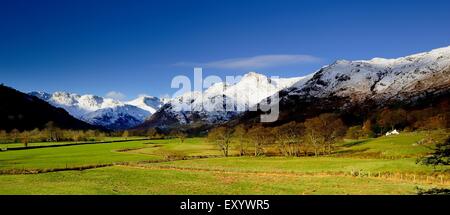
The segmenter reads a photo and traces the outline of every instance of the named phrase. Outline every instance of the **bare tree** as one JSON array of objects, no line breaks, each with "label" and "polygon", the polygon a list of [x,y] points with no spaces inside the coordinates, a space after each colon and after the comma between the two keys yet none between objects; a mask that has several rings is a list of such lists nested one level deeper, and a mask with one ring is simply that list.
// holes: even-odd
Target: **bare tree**
[{"label": "bare tree", "polygon": [[12,140],[12,142],[16,143],[17,141],[18,143],[19,139],[20,131],[18,129],[15,129],[11,130],[11,131],[9,135]]},{"label": "bare tree", "polygon": [[176,129],[178,130],[174,130],[171,132],[171,136],[174,136],[180,140],[180,143],[184,143],[184,142],[188,135],[187,134],[184,130],[180,129]]},{"label": "bare tree", "polygon": [[24,147],[28,147],[29,140],[30,136],[30,132],[26,131],[25,131],[21,133],[21,141],[24,145]]},{"label": "bare tree", "polygon": [[241,125],[236,126],[233,133],[233,137],[238,143],[239,151],[239,155],[241,156],[245,155],[247,146],[247,138],[245,138],[246,134],[247,134],[247,130],[246,130],[244,125],[240,124]]},{"label": "bare tree", "polygon": [[126,141],[129,136],[129,132],[130,131],[127,130],[123,131],[122,136],[124,138],[125,138]]},{"label": "bare tree", "polygon": [[147,131],[146,135],[151,139],[152,138],[159,138],[160,136],[160,135],[156,128],[149,128]]},{"label": "bare tree", "polygon": [[248,135],[254,145],[254,155],[257,156],[262,155],[264,152],[264,146],[269,144],[273,142],[274,141],[273,136],[271,133],[270,129],[264,127],[260,125],[256,125],[258,126],[253,127],[248,131]]},{"label": "bare tree", "polygon": [[301,152],[302,137],[304,134],[304,127],[302,123],[298,123],[294,121],[280,126],[273,129],[273,133],[276,138],[276,142],[277,142],[279,147],[282,154],[286,156],[300,156]]},{"label": "bare tree", "polygon": [[406,111],[402,109],[391,110],[386,108],[380,114],[378,118],[378,124],[383,128],[394,130],[396,126],[401,126],[405,124],[407,120],[408,116]]},{"label": "bare tree", "polygon": [[7,143],[8,141],[8,135],[6,131],[4,130],[0,130],[0,143]]},{"label": "bare tree", "polygon": [[357,125],[355,126],[349,127],[347,131],[345,136],[347,137],[345,138],[354,139],[358,139],[364,137],[365,135],[363,131],[361,126]]},{"label": "bare tree", "polygon": [[364,121],[362,128],[362,130],[364,137],[373,137],[374,135],[372,121],[370,119],[366,119],[368,120]]},{"label": "bare tree", "polygon": [[61,140],[63,136],[62,130],[56,126],[54,122],[51,121],[46,124],[46,129],[47,136],[50,141],[54,141],[57,142]]},{"label": "bare tree", "polygon": [[306,129],[306,138],[313,147],[315,156],[317,156],[320,150],[324,153],[332,154],[333,147],[337,140],[345,135],[346,128],[341,119],[337,115],[333,114],[325,113],[327,114],[322,114],[317,117],[311,119],[307,119],[304,124]]},{"label": "bare tree", "polygon": [[216,143],[219,146],[225,157],[228,157],[229,153],[229,149],[232,141],[233,133],[233,129],[226,127],[222,126],[224,127],[219,127],[215,128],[208,132],[208,141]]}]

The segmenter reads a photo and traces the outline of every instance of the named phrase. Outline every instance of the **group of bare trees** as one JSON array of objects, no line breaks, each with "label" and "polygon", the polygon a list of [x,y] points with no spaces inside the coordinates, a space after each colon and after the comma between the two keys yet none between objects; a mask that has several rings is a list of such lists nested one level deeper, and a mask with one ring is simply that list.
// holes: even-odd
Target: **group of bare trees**
[{"label": "group of bare trees", "polygon": [[346,133],[346,138],[351,139],[360,139],[371,138],[375,136],[375,132],[373,132],[373,124],[371,120],[369,119],[365,121],[364,121],[363,125],[356,125],[348,128],[347,132]]},{"label": "group of bare trees", "polygon": [[317,156],[323,154],[331,154],[337,141],[345,135],[346,129],[343,122],[337,115],[331,114],[323,114],[315,118],[309,119],[302,123],[293,121],[276,127],[266,127],[259,125],[247,128],[243,124],[233,128],[223,126],[212,129],[208,134],[207,140],[218,145],[224,156],[230,155],[230,149],[236,149],[239,155],[248,155],[259,156],[265,154],[269,151],[276,151],[279,155],[290,156],[306,156],[313,155]]},{"label": "group of bare trees", "polygon": [[355,125],[350,127],[347,132],[346,137],[350,139],[368,138],[385,134],[386,132],[394,130],[394,129],[411,131],[418,130],[424,130],[445,129],[450,127],[450,111],[449,104],[445,101],[437,104],[437,105],[420,109],[408,110],[400,108],[393,109],[391,108],[385,108],[379,111],[375,111],[367,116],[367,118],[362,125]]},{"label": "group of bare trees", "polygon": [[290,122],[280,126],[274,128],[272,131],[276,140],[277,140],[280,151],[283,155],[288,156],[300,156],[302,151],[302,145],[305,143],[302,138],[304,137],[305,133],[305,127],[303,123]]},{"label": "group of bare trees", "polygon": [[121,131],[112,132],[111,135],[114,136],[120,136],[125,138],[129,136],[133,136],[146,137],[150,139],[177,139],[181,142],[179,143],[184,143],[187,138],[191,135],[186,128],[182,127],[164,130],[157,127],[151,127],[147,129],[133,129]]},{"label": "group of bare trees", "polygon": [[4,131],[0,131],[0,143],[23,143],[25,147],[31,142],[48,142],[71,141],[87,141],[102,140],[108,135],[105,133],[100,131],[94,130],[85,130],[87,131],[79,130],[66,130],[58,128],[53,122],[49,122],[44,129],[35,129],[28,131],[19,131],[18,129],[14,129],[8,132]]},{"label": "group of bare trees", "polygon": [[419,109],[407,110],[400,108],[394,109],[386,108],[372,115],[373,120],[376,124],[381,134],[382,133],[388,130],[399,129],[418,130],[442,129],[450,127],[450,105],[447,99],[432,106],[427,107]]},{"label": "group of bare trees", "polygon": [[345,135],[346,129],[345,125],[340,118],[336,115],[327,113],[311,119],[307,119],[304,124],[306,133],[305,136],[307,140],[313,147],[315,156],[319,154],[321,149],[323,154],[331,154],[331,153],[336,142]]},{"label": "group of bare trees", "polygon": [[369,113],[360,124],[353,124],[348,129],[338,115],[329,113],[322,114],[316,117],[308,119],[302,122],[297,122],[293,121],[276,127],[268,126],[256,125],[252,127],[246,127],[242,124],[232,128],[226,127],[221,127],[213,129],[209,132],[208,140],[217,144],[226,157],[230,154],[230,149],[236,149],[238,155],[252,155],[257,156],[272,153],[275,151],[280,155],[289,156],[303,156],[331,154],[333,151],[337,142],[343,138],[356,139],[373,137],[385,134],[383,133],[394,129],[405,130],[416,130],[445,129],[450,127],[450,106],[447,99],[434,106],[418,109],[386,108]]}]

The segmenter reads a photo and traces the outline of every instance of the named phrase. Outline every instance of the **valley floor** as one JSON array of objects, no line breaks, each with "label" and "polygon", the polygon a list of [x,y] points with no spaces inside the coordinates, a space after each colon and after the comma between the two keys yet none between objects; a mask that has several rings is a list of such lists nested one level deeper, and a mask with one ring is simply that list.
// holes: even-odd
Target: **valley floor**
[{"label": "valley floor", "polygon": [[[191,138],[182,143],[175,139],[165,140],[140,140],[103,144],[90,144],[0,152],[0,194],[415,194],[419,189],[442,188],[450,188],[450,168],[442,167],[434,168],[416,164],[416,158],[428,152],[428,148],[415,144],[426,134],[422,133],[405,133],[400,135],[359,141],[348,141],[341,144],[337,153],[331,156],[292,158],[284,157],[222,157],[216,146],[208,143],[200,138]],[[79,167],[86,170],[72,170]]]}]

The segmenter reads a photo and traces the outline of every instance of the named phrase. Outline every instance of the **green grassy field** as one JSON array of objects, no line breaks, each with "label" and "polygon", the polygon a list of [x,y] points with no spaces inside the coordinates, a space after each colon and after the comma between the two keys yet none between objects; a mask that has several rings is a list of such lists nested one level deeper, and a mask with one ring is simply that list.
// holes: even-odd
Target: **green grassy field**
[{"label": "green grassy field", "polygon": [[[58,145],[75,144],[86,143],[86,141],[72,142],[74,141],[68,142],[62,141],[60,142],[36,142],[28,143],[28,147],[41,146],[51,146]],[[0,143],[0,149],[6,150],[12,148],[20,148],[24,147],[24,143]],[[120,141],[125,139],[121,137],[105,137],[100,140],[92,141],[87,143],[105,142],[112,141]],[[128,140],[132,140],[143,139],[142,137],[130,137],[126,139]]]},{"label": "green grassy field", "polygon": [[[0,193],[5,194],[400,194],[414,194],[416,184],[377,179],[363,178],[355,178],[348,176],[307,176],[240,173],[230,173],[191,171],[169,170],[156,169],[152,170],[121,166],[119,167],[110,167],[81,171],[72,171],[31,175],[5,175],[1,177]],[[431,187],[429,184],[420,187]]]},{"label": "green grassy field", "polygon": [[[336,153],[329,156],[292,158],[284,157],[220,157],[221,153],[215,145],[206,142],[201,138],[190,138],[181,143],[178,139],[158,140],[142,140],[103,144],[105,143],[9,151],[0,152],[0,169],[4,174],[0,175],[0,194],[416,194],[416,188],[449,187],[450,181],[449,168],[445,167],[434,168],[416,164],[416,158],[429,152],[427,148],[416,144],[426,133],[405,133],[395,136],[356,141],[346,141],[342,143]],[[78,167],[107,163],[108,167],[94,168],[81,171],[65,171],[51,172],[55,168]],[[50,172],[35,174],[12,174],[8,172],[20,169],[46,169]],[[190,156],[203,156],[209,158],[199,158]],[[230,154],[237,154],[234,150]]]},{"label": "green grassy field", "polygon": [[419,155],[422,155],[430,151],[429,149],[417,144],[417,142],[424,138],[427,134],[424,132],[416,132],[412,133],[405,133],[400,135],[394,136],[385,136],[374,139],[359,141],[354,141],[347,143],[341,144],[348,147],[344,147],[340,152],[351,153],[358,157],[364,157],[387,158],[415,158]]}]

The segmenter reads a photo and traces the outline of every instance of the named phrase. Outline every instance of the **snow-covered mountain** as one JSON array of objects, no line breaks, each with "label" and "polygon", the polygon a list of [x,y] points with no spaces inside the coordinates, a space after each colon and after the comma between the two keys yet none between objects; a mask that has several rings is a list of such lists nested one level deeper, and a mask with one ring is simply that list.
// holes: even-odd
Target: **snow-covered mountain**
[{"label": "snow-covered mountain", "polygon": [[175,125],[206,124],[211,124],[222,123],[227,121],[241,112],[247,111],[251,107],[252,107],[262,100],[272,95],[281,90],[291,86],[296,83],[300,82],[306,77],[288,78],[270,78],[254,72],[250,72],[244,76],[235,83],[227,83],[223,82],[214,84],[202,92],[193,91],[181,95],[171,100],[159,110],[147,121],[141,127],[151,126],[168,127]]},{"label": "snow-covered mountain", "polygon": [[128,102],[123,102],[109,98],[105,98],[93,95],[80,95],[72,93],[62,92],[56,92],[52,94],[41,92],[32,92],[28,94],[38,97],[56,107],[63,108],[73,116],[79,119],[94,125],[99,125],[111,129],[124,129],[133,127],[138,125],[144,121],[148,117],[161,107],[162,103],[158,98],[150,96],[140,96],[136,99]]},{"label": "snow-covered mountain", "polygon": [[295,84],[290,88],[285,90],[290,95],[304,95],[322,98],[325,97],[334,96],[350,98],[352,102],[362,102],[368,99],[375,100],[379,102],[386,102],[390,100],[399,100],[410,99],[423,93],[437,91],[441,89],[448,90],[450,82],[450,46],[444,48],[436,49],[429,52],[421,53],[395,59],[375,58],[371,60],[348,61],[344,60],[339,60],[332,64],[324,67],[314,73],[308,81]]},{"label": "snow-covered mountain", "polygon": [[366,110],[397,102],[413,102],[418,99],[449,92],[450,88],[450,46],[426,52],[394,59],[375,58],[370,60],[359,60],[355,61],[339,60],[307,76],[294,78],[270,78],[254,72],[250,72],[234,83],[216,83],[202,92],[188,92],[171,99],[160,99],[149,96],[143,96],[128,102],[121,102],[116,100],[90,95],[81,95],[59,92],[53,94],[41,93],[31,93],[55,106],[64,108],[72,115],[87,122],[115,129],[133,127],[141,124],[139,128],[157,127],[166,128],[181,126],[201,127],[207,125],[221,124],[237,117],[240,113],[245,112],[242,116],[248,119],[252,118],[248,110],[275,93],[279,93],[281,115],[290,119],[309,117],[308,114],[316,114],[322,111],[333,111],[362,104],[369,104],[373,106],[366,106]]},{"label": "snow-covered mountain", "polygon": [[156,112],[159,108],[161,108],[164,102],[162,99],[152,96],[142,95],[137,98],[131,101],[127,102],[128,105],[131,105],[140,108],[149,112],[152,114]]},{"label": "snow-covered mountain", "polygon": [[60,108],[57,108],[40,99],[21,92],[10,87],[0,85],[0,111],[0,129],[3,130],[10,131],[14,129],[18,129],[21,131],[28,130],[32,130],[37,128],[42,129],[46,127],[49,122],[53,122],[57,126],[64,129],[74,129],[78,130],[95,129],[99,128],[79,120],[70,115],[64,110]]},{"label": "snow-covered mountain", "polygon": [[[239,121],[256,119],[260,114],[248,111],[238,116],[239,111],[213,111],[222,109],[222,103],[214,103],[221,100],[225,104],[234,104],[234,109],[246,110],[274,93],[279,92],[280,98],[280,116],[287,120],[300,119],[313,116],[322,112],[332,112],[357,106],[364,107],[366,111],[386,105],[400,102],[405,103],[412,103],[418,99],[435,95],[444,95],[450,91],[450,46],[426,52],[395,59],[376,58],[369,60],[361,60],[355,61],[339,60],[332,64],[323,67],[319,70],[304,77],[285,79],[271,79],[256,73],[250,73],[246,75],[236,84],[219,83],[212,86],[202,93],[198,92],[190,92],[178,97],[165,105],[145,122],[141,127],[169,127],[173,125],[180,125],[197,126],[202,124],[213,124],[225,122],[234,119]],[[205,107],[209,108],[211,111],[205,111]]]},{"label": "snow-covered mountain", "polygon": [[[434,102],[445,101],[450,94],[450,46],[430,51],[394,59],[375,58],[370,60],[361,60],[353,61],[339,60],[332,64],[324,67],[288,88],[279,91],[280,99],[275,105],[279,107],[278,123],[288,122],[294,120],[301,121],[318,115],[322,113],[340,113],[350,121],[355,120],[360,120],[374,112],[386,107],[398,107],[409,108],[438,105]],[[231,124],[242,123],[254,123],[260,121],[261,112],[247,112],[232,120]]]},{"label": "snow-covered mountain", "polygon": [[145,110],[138,107],[126,104],[122,104],[117,106],[104,108],[91,112],[87,113],[81,117],[81,121],[82,120],[91,124],[96,125],[100,125],[107,128],[115,130],[125,129],[134,127],[142,123],[145,119],[151,115],[151,113]]}]

